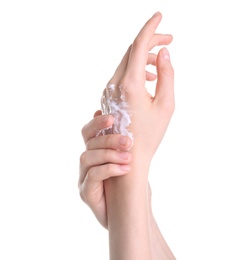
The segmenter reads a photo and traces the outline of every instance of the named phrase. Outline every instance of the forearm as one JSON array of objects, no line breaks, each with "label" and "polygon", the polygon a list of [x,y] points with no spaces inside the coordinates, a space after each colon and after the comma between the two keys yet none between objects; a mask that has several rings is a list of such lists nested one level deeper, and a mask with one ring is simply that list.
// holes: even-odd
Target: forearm
[{"label": "forearm", "polygon": [[136,158],[131,165],[131,172],[125,176],[122,176],[118,178],[111,178],[105,182],[105,187],[107,203],[108,221],[110,248],[110,260],[125,260],[134,259],[151,260],[152,258],[152,254],[150,236],[150,224],[151,216],[149,215],[150,209],[148,195],[148,184],[147,177],[149,168],[149,164],[145,163],[142,159]]},{"label": "forearm", "polygon": [[152,251],[153,259],[156,260],[176,260],[176,259],[169,247],[161,232],[155,219],[153,216],[153,214],[150,214],[151,218],[150,219],[150,225],[151,235],[150,240]]},{"label": "forearm", "polygon": [[133,153],[133,157],[135,157],[131,165],[131,171],[128,175],[110,179],[106,181],[105,185],[107,202],[108,222],[110,249],[110,259],[128,260],[132,259],[155,260],[175,260],[175,258],[164,238],[153,215],[151,203],[151,191],[148,182],[148,176],[150,163],[145,158]]}]

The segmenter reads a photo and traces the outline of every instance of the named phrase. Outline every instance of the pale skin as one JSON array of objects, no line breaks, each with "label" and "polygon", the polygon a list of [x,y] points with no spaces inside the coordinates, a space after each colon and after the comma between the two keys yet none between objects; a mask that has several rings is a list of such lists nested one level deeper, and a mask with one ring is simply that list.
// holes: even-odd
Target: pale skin
[{"label": "pale skin", "polygon": [[[157,54],[149,53],[155,46],[167,45],[173,40],[171,35],[154,33],[162,18],[161,13],[157,13],[147,21],[127,51],[109,83],[123,86],[123,90],[130,109],[132,122],[129,128],[133,135],[133,141],[128,137],[117,134],[97,136],[98,131],[113,125],[113,115],[102,116],[100,111],[95,112],[94,119],[83,127],[82,133],[86,147],[85,152],[81,155],[80,162],[79,188],[81,197],[86,204],[91,208],[97,219],[109,232],[110,260],[152,260],[175,259],[160,231],[154,218],[151,207],[151,191],[148,183],[149,165],[167,129],[174,110],[174,72],[167,49],[163,47]],[[148,81],[156,80],[155,95],[151,97],[144,85]],[[157,75],[145,71],[147,63],[156,66]]]}]

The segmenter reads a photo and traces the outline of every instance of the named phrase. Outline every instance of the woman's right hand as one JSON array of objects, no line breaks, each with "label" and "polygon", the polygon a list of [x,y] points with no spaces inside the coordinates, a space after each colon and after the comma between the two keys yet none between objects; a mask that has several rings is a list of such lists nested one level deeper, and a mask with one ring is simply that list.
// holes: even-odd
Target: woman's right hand
[{"label": "woman's right hand", "polygon": [[82,154],[80,158],[80,172],[78,185],[81,198],[91,209],[102,226],[107,228],[108,224],[106,208],[106,202],[103,181],[111,177],[125,175],[130,171],[131,154],[128,151],[132,145],[132,141],[129,137],[118,134],[108,135],[97,135],[102,130],[111,127],[113,123],[113,117],[110,115],[101,116],[101,111],[97,111],[91,121],[83,127],[82,134],[86,148],[86,149]]}]

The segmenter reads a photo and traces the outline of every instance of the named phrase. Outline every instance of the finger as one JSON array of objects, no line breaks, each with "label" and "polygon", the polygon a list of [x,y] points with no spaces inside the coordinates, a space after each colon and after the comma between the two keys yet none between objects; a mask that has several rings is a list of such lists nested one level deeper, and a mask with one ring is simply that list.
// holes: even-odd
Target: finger
[{"label": "finger", "polygon": [[149,81],[154,81],[157,77],[158,76],[150,72],[146,71],[146,80]]},{"label": "finger", "polygon": [[[122,78],[127,67],[127,65],[131,49],[131,47],[130,45],[122,60],[115,72],[113,76],[110,80],[108,84],[117,84],[121,79]],[[159,34],[155,34],[150,42],[149,49],[150,50],[154,48],[155,46],[164,45],[171,43],[172,39],[172,35],[167,34],[165,35]],[[154,64],[155,66],[156,56],[154,53],[155,57],[152,57],[153,53],[149,54],[149,58],[147,62],[147,64]],[[146,79],[149,80],[154,80],[155,78],[154,76],[154,79]],[[150,59],[151,57],[152,59],[152,60]]]},{"label": "finger", "polygon": [[131,159],[131,155],[129,152],[113,150],[111,149],[100,149],[98,150],[90,150],[83,153],[82,154],[80,158],[80,162],[81,168],[86,169],[90,168],[91,167],[103,164],[110,163],[124,164],[129,163]]},{"label": "finger", "polygon": [[111,164],[99,165],[101,166],[92,167],[88,172],[85,179],[84,178],[84,182],[79,182],[78,187],[79,185],[80,194],[83,200],[89,204],[91,206],[93,200],[95,202],[94,196],[96,192],[99,188],[103,186],[102,182],[107,179],[113,177],[120,176],[126,174],[130,171],[130,166],[128,165],[121,165],[113,164],[109,163]]},{"label": "finger", "polygon": [[159,52],[157,60],[157,70],[158,78],[156,86],[156,90],[154,102],[155,102],[161,106],[166,106],[169,110],[173,112],[174,108],[174,70],[171,64],[168,50],[166,48],[162,48]]},{"label": "finger", "polygon": [[148,65],[152,65],[156,66],[157,56],[156,54],[152,53],[148,53],[148,57],[146,65],[147,64]]},{"label": "finger", "polygon": [[162,18],[162,16],[159,12],[149,19],[140,31],[136,38],[135,39],[132,45],[131,51],[128,63],[127,72],[129,76],[133,77],[138,75],[142,75],[142,74],[145,69],[145,64],[147,63],[147,59],[148,55],[147,54],[149,49],[150,43],[152,39],[156,29],[160,22]]},{"label": "finger", "polygon": [[130,149],[133,143],[133,141],[128,136],[124,136],[119,134],[109,134],[111,135],[106,135],[100,136],[93,138],[89,139],[89,140],[86,144],[86,148],[87,150],[106,149],[112,149],[122,151],[126,151]]},{"label": "finger", "polygon": [[85,144],[92,138],[96,136],[101,130],[108,128],[112,126],[114,120],[112,115],[98,115],[99,111],[97,114],[97,116],[95,112],[95,118],[93,119],[87,124],[82,128],[82,134]]},{"label": "finger", "polygon": [[147,50],[152,50],[154,47],[163,45],[167,45],[171,43],[173,39],[172,35],[168,34],[154,34],[151,40],[149,45],[149,49]]},{"label": "finger", "polygon": [[[147,65],[151,65],[156,66],[157,55],[153,53],[148,53]],[[152,81],[156,79],[157,77],[157,75],[151,72],[147,71],[146,72],[146,80],[148,81]]]},{"label": "finger", "polygon": [[83,153],[82,154],[80,158],[80,182],[84,180],[87,171],[92,167],[100,165],[109,163],[120,164],[128,164],[131,160],[131,154],[128,152],[122,152],[110,149],[101,149],[97,150],[90,150]]},{"label": "finger", "polygon": [[102,111],[101,110],[97,110],[94,114],[94,118],[95,117],[102,115]]},{"label": "finger", "polygon": [[128,165],[122,165],[109,163],[104,165],[93,167],[88,171],[85,181],[94,183],[95,182],[100,182],[109,178],[112,177],[125,174],[129,172],[130,168],[130,166]]}]

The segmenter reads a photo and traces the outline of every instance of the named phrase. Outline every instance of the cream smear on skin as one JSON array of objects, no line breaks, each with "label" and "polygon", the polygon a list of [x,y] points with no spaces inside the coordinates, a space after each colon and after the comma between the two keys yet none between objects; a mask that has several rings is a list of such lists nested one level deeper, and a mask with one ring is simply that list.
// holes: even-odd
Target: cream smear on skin
[{"label": "cream smear on skin", "polygon": [[128,111],[128,105],[125,99],[125,97],[124,90],[122,85],[118,88],[116,88],[115,84],[108,84],[104,90],[103,93],[101,100],[101,104],[102,114],[105,115],[112,114],[114,118],[114,123],[112,127],[107,129],[104,129],[97,133],[97,135],[115,134],[119,134],[127,136],[133,139],[132,134],[132,133],[128,131],[128,127],[131,123],[131,119],[129,114]]}]

